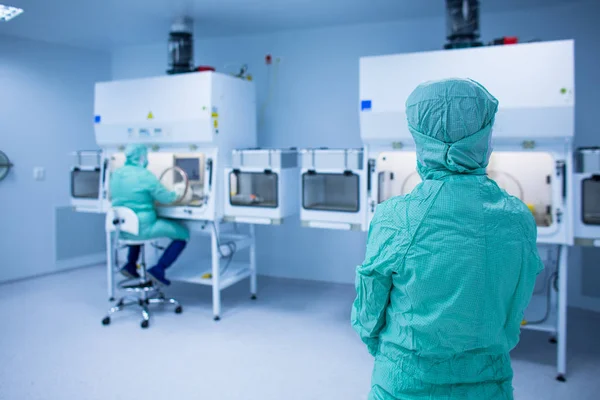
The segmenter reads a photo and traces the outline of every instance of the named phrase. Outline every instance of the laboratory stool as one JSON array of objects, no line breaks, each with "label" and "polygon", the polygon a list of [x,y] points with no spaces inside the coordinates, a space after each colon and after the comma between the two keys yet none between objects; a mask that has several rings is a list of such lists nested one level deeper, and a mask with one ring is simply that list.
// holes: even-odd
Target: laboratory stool
[{"label": "laboratory stool", "polygon": [[[102,325],[109,325],[111,321],[111,316],[117,312],[131,306],[138,306],[141,310],[142,317],[141,328],[148,328],[150,316],[149,305],[162,305],[167,303],[175,306],[175,313],[180,314],[184,310],[178,301],[172,298],[166,298],[157,283],[148,277],[145,259],[145,247],[148,245],[160,248],[154,244],[155,240],[120,240],[120,233],[125,232],[135,236],[139,234],[139,222],[137,216],[133,210],[123,207],[114,207],[108,211],[106,218],[106,230],[113,233],[112,250],[116,253],[119,249],[128,248],[132,246],[140,246],[140,260],[138,271],[140,278],[126,279],[118,284],[118,289],[132,294],[121,297],[109,311],[107,315],[102,321]],[[113,271],[118,269],[118,264],[109,266]],[[116,264],[118,257],[113,257]]]}]

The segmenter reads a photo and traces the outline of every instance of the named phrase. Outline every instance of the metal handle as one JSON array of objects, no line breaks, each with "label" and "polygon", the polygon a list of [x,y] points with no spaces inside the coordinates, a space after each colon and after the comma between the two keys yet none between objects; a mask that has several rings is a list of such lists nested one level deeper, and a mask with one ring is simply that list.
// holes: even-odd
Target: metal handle
[{"label": "metal handle", "polygon": [[368,165],[367,184],[367,191],[370,193],[372,189],[372,175],[375,171],[375,160],[373,159],[369,159],[368,161]]},{"label": "metal handle", "polygon": [[106,173],[108,166],[108,159],[105,159],[103,164],[102,173],[102,185],[103,187],[106,181]]},{"label": "metal handle", "polygon": [[562,186],[561,191],[562,196],[563,200],[565,200],[567,196],[567,183],[566,168],[566,164],[565,162],[561,160],[556,162],[556,169],[557,177],[562,178],[561,181]]},{"label": "metal handle", "polygon": [[85,156],[96,156],[97,161],[97,165],[100,166],[101,164],[101,158],[102,150],[79,150],[81,151],[77,151],[74,153],[77,157],[79,166],[80,165],[82,165],[82,157]]},{"label": "metal handle", "polygon": [[349,150],[347,149],[345,150],[344,151],[344,169],[347,170],[348,170],[348,161],[349,153],[348,155]]},{"label": "metal handle", "polygon": [[209,172],[208,187],[210,193],[210,191],[212,187],[212,183],[213,167],[213,163],[212,159],[208,159],[207,161],[207,165]]}]

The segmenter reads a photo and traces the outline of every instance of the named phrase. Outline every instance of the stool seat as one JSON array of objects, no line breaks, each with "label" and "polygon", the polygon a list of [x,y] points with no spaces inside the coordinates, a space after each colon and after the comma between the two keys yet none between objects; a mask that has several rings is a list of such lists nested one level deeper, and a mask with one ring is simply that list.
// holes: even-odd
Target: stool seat
[{"label": "stool seat", "polygon": [[119,239],[119,244],[120,244],[124,246],[139,246],[147,244],[159,239],[139,240],[129,240]]}]

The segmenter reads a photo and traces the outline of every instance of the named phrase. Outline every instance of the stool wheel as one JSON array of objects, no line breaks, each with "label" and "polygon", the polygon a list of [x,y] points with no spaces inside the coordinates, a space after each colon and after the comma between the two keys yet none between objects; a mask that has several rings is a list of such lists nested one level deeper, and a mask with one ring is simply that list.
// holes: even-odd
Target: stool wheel
[{"label": "stool wheel", "polygon": [[102,324],[106,326],[107,325],[109,325],[111,321],[110,318],[111,317],[106,316],[108,317],[106,317],[102,320]]},{"label": "stool wheel", "polygon": [[182,306],[177,306],[175,310],[176,315],[177,314],[181,314],[183,310]]},{"label": "stool wheel", "polygon": [[145,320],[141,322],[141,328],[144,329],[148,328],[149,326],[149,321],[147,320]]}]

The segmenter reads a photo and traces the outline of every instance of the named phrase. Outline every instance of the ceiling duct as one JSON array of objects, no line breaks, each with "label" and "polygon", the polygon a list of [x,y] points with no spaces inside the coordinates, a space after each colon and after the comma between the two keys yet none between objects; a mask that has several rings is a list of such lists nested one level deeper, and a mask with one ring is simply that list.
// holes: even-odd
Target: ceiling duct
[{"label": "ceiling duct", "polygon": [[482,46],[480,40],[480,25],[479,0],[446,0],[447,34],[448,43],[445,46],[446,49],[450,49],[474,47]]},{"label": "ceiling duct", "polygon": [[188,17],[183,17],[174,21],[169,34],[168,51],[168,58],[169,68],[167,72],[169,74],[175,74],[191,72],[194,68],[193,45],[193,20]]}]

